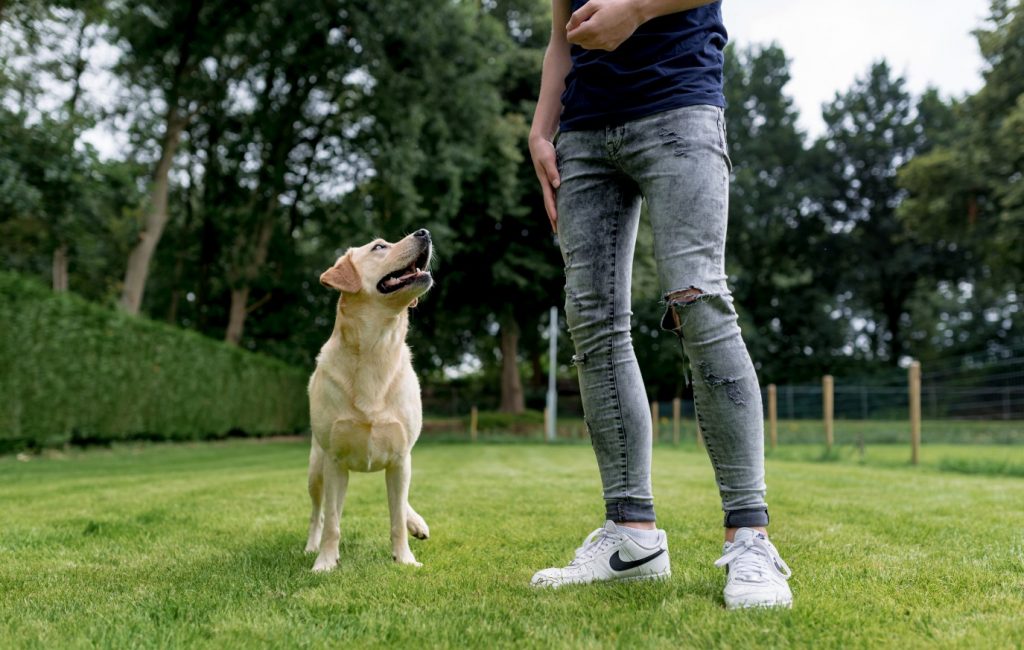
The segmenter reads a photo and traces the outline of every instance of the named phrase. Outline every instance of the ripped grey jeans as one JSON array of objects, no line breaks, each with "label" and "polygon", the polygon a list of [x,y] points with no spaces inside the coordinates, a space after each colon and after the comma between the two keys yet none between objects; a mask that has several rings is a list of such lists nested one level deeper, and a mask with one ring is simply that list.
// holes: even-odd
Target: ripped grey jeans
[{"label": "ripped grey jeans", "polygon": [[560,133],[555,143],[561,182],[557,197],[558,237],[566,272],[566,316],[575,348],[584,412],[602,478],[607,518],[616,521],[655,521],[650,473],[653,428],[646,393],[631,341],[631,272],[642,197],[647,201],[654,237],[654,250],[660,283],[667,305],[661,327],[679,335],[693,371],[696,409],[721,496],[726,526],[767,526],[764,474],[762,402],[757,378],[740,331],[724,267],[730,164],[726,149],[724,113],[717,107],[700,104],[655,114],[618,126]]}]

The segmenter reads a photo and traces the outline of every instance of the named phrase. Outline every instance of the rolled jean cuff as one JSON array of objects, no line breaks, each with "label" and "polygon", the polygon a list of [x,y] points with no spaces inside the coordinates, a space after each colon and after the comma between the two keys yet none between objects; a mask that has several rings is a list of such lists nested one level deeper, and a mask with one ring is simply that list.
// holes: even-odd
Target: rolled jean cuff
[{"label": "rolled jean cuff", "polygon": [[616,522],[655,522],[655,515],[653,502],[639,502],[631,500],[626,500],[618,499],[606,501],[606,519]]},{"label": "rolled jean cuff", "polygon": [[754,527],[766,527],[769,523],[769,518],[767,509],[763,508],[751,509],[727,511],[724,518],[724,527],[729,528]]}]

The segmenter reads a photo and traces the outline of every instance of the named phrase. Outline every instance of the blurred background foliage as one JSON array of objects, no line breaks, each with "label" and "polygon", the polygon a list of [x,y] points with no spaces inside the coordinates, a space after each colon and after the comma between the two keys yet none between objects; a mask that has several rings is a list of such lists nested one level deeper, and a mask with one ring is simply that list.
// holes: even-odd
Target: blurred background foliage
[{"label": "blurred background foliage", "polygon": [[[258,0],[244,4],[222,0],[27,0],[0,4],[0,257],[5,268],[99,303],[266,354],[309,372],[318,348],[329,335],[337,296],[321,288],[316,277],[347,248],[379,235],[393,241],[421,226],[432,230],[436,248],[435,287],[415,310],[410,341],[432,410],[443,412],[454,390],[483,405],[513,412],[541,405],[546,384],[548,308],[563,303],[561,259],[547,223],[525,144],[551,19],[548,0],[434,2],[428,11],[412,0]],[[1020,351],[1024,229],[1024,21],[1019,2],[993,0],[989,18],[975,33],[986,63],[983,87],[971,97],[947,98],[932,89],[917,97],[883,60],[822,108],[827,130],[815,139],[797,129],[797,112],[786,92],[790,63],[778,45],[730,45],[725,69],[730,153],[733,163],[728,266],[745,334],[763,383],[814,381],[823,373],[882,376],[908,360]],[[647,225],[641,229],[634,276],[634,341],[651,398],[665,400],[687,392],[678,343],[658,330],[662,310]],[[564,339],[558,351],[563,388],[572,391],[571,345]]]}]

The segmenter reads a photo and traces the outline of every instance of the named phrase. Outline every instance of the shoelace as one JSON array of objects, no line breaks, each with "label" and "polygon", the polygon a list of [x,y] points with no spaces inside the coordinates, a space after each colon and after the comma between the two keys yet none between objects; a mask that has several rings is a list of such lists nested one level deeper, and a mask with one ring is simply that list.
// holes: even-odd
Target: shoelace
[{"label": "shoelace", "polygon": [[756,580],[764,575],[766,568],[772,564],[784,578],[789,579],[792,574],[788,566],[774,550],[767,540],[756,536],[733,544],[715,563],[716,568],[728,565],[730,573],[741,579],[751,579]]},{"label": "shoelace", "polygon": [[612,542],[619,541],[619,537],[611,533],[606,528],[598,528],[588,535],[582,546],[576,549],[574,559],[571,561],[569,566],[574,566],[578,564],[589,560],[595,555]]}]

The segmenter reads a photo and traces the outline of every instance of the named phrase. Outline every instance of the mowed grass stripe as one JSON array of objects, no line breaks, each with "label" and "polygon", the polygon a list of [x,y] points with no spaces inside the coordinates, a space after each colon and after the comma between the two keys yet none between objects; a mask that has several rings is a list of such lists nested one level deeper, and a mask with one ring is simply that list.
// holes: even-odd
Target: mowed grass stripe
[{"label": "mowed grass stripe", "polygon": [[0,460],[0,647],[318,647],[348,643],[371,647],[413,644],[428,647],[895,647],[1018,647],[1024,637],[1024,528],[1021,524],[1024,480],[944,474],[930,470],[768,460],[773,539],[795,571],[793,611],[726,612],[721,605],[722,572],[711,566],[721,550],[721,516],[710,466],[704,454],[658,446],[655,451],[655,491],[660,524],[668,530],[674,575],[665,583],[612,585],[538,593],[526,585],[536,568],[566,562],[585,534],[601,523],[600,486],[592,453],[586,446],[424,444],[415,450],[411,501],[431,525],[431,540],[412,543],[423,569],[398,568],[391,562],[383,474],[354,474],[344,510],[340,568],[326,577],[310,573],[313,558],[302,553],[309,506],[305,491],[305,443],[243,441],[202,445],[156,445],[85,452],[55,459]]}]

